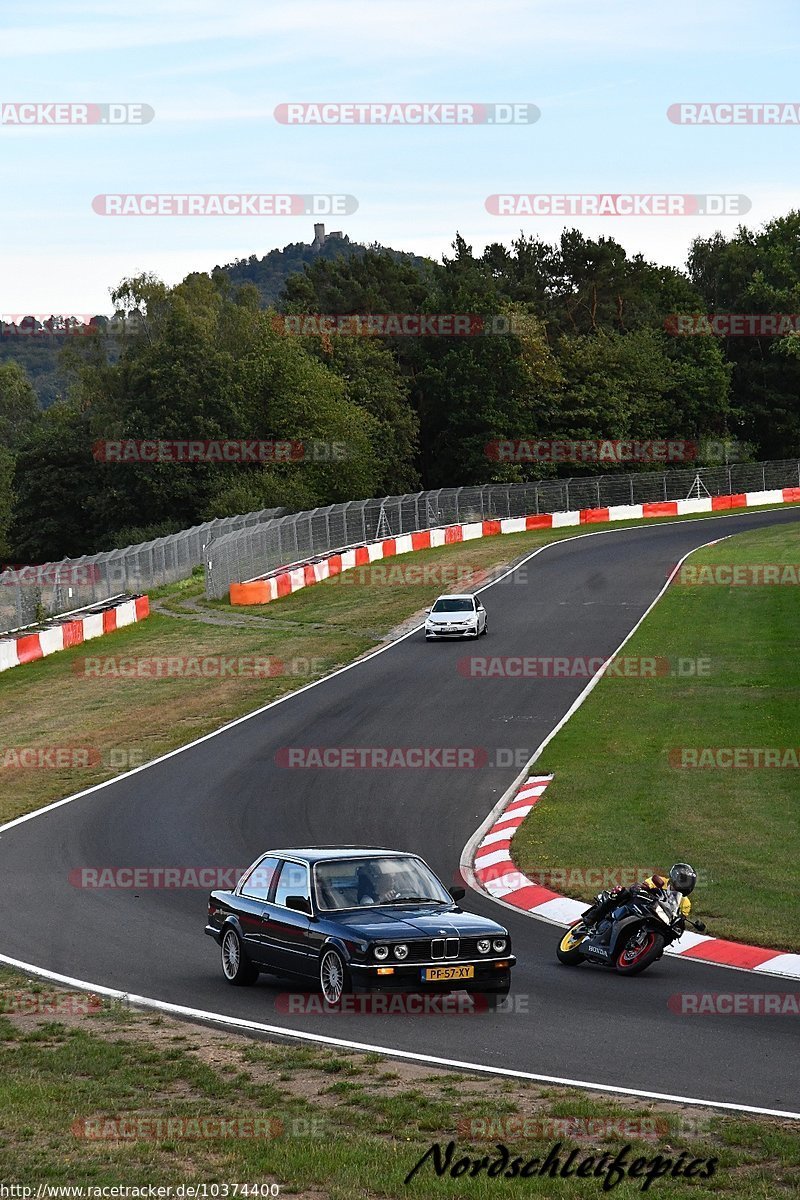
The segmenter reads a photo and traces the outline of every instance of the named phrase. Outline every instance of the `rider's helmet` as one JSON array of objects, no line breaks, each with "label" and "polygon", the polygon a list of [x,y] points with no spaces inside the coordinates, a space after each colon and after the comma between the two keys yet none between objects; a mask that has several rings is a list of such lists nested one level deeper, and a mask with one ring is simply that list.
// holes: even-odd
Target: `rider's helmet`
[{"label": "rider's helmet", "polygon": [[675,890],[685,895],[690,894],[694,889],[697,879],[697,875],[695,871],[689,864],[683,863],[677,863],[670,868],[669,875],[669,879]]}]

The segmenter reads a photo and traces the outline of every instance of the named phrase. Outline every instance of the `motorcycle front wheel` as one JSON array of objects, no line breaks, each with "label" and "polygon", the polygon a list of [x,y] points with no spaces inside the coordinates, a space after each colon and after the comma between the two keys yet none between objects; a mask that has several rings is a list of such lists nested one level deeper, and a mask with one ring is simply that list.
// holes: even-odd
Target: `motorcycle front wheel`
[{"label": "motorcycle front wheel", "polygon": [[557,950],[557,956],[560,962],[565,965],[580,965],[585,959],[579,948],[588,931],[581,925],[569,928],[559,944]]},{"label": "motorcycle front wheel", "polygon": [[615,963],[616,971],[621,974],[630,976],[638,974],[645,970],[660,956],[663,951],[665,943],[662,935],[652,930],[646,929],[640,929],[632,934],[618,952]]}]

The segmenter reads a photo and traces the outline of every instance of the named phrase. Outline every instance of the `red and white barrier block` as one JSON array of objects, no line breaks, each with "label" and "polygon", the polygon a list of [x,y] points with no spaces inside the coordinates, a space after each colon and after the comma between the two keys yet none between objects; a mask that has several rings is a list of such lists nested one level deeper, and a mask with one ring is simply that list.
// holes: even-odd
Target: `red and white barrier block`
[{"label": "red and white barrier block", "polygon": [[0,672],[41,658],[143,620],[149,615],[149,598],[145,595],[129,600],[106,609],[49,627],[36,633],[0,640]]},{"label": "red and white barrier block", "polygon": [[496,535],[618,521],[672,517],[783,503],[800,503],[800,487],[722,496],[607,507],[497,519],[424,530],[386,539],[328,555],[277,573],[269,577],[230,585],[230,603],[237,606],[265,604],[356,567],[367,566],[373,562],[411,552]]},{"label": "red and white barrier block", "polygon": [[[565,926],[578,919],[588,906],[587,902],[565,897],[529,879],[513,863],[510,852],[511,842],[516,831],[552,781],[552,776],[530,777],[519,789],[478,843],[472,865],[475,883],[489,896],[543,919]],[[664,953],[711,964],[750,970],[792,978],[800,978],[800,954],[786,953],[698,934],[687,930],[678,942],[667,948]]]}]

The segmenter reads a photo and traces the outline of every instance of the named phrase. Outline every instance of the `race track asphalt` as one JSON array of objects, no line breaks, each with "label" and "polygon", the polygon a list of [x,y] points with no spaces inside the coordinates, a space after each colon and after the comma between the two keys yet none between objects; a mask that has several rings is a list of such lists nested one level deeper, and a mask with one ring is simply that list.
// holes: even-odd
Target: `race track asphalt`
[{"label": "race track asphalt", "polygon": [[[254,988],[231,989],[221,976],[216,945],[203,935],[207,894],[198,890],[86,890],[69,883],[70,873],[84,866],[245,866],[266,848],[338,843],[393,846],[421,853],[448,884],[454,882],[462,848],[518,773],[507,752],[533,752],[585,686],[586,679],[472,679],[459,672],[458,661],[472,654],[605,657],[612,654],[661,589],[672,566],[692,548],[724,535],[800,520],[800,510],[787,509],[708,520],[638,526],[556,543],[483,593],[490,624],[489,636],[479,641],[426,644],[419,631],[377,655],[164,760],[5,831],[0,835],[0,892],[4,912],[0,954],[78,979],[215,1013],[471,1063],[663,1093],[793,1111],[798,1110],[797,1021],[789,1017],[680,1016],[669,1008],[668,999],[683,990],[742,993],[797,990],[790,981],[666,958],[638,979],[588,969],[566,970],[554,958],[557,929],[468,892],[466,907],[494,916],[510,928],[519,963],[514,974],[515,1011],[474,1015],[287,1015],[275,1001],[292,986],[264,975]],[[275,764],[279,748],[304,747],[474,747],[486,749],[490,762],[478,769],[288,769]]]}]

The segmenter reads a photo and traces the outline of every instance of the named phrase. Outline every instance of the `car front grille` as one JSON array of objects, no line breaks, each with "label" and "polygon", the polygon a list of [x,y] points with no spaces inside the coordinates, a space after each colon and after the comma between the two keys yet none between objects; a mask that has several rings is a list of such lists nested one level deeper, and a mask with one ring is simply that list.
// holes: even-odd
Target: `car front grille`
[{"label": "car front grille", "polygon": [[459,957],[460,949],[460,939],[456,937],[451,937],[447,938],[437,938],[432,940],[431,945],[431,957],[433,960],[444,959],[454,959]]}]

